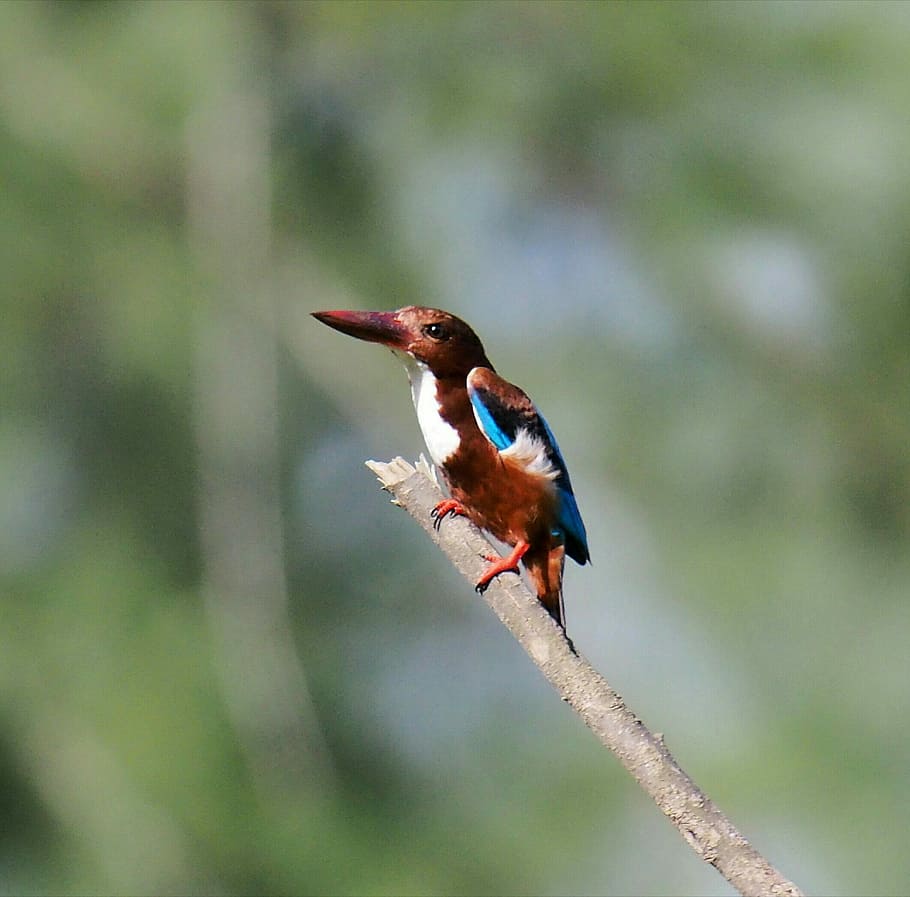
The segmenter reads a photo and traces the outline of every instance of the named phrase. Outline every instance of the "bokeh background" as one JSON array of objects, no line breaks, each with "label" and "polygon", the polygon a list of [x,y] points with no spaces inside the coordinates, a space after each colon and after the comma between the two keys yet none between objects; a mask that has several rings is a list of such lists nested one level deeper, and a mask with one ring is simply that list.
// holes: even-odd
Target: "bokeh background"
[{"label": "bokeh background", "polygon": [[568,626],[577,644],[760,849],[809,892],[834,895],[907,893],[910,879],[910,5],[903,3],[263,3],[0,3],[0,892],[7,894],[730,894],[556,696],[465,582],[375,485],[364,458],[415,457],[422,448],[403,373],[389,353],[331,332],[308,317],[313,309],[440,305],[471,321],[500,371],[534,396],[560,437],[587,524],[595,566],[567,571]]}]

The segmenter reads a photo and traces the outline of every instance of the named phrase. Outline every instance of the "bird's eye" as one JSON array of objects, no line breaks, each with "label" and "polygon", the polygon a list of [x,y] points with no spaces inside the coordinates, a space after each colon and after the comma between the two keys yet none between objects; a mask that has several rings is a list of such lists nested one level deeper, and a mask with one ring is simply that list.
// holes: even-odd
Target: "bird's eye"
[{"label": "bird's eye", "polygon": [[448,338],[448,333],[445,327],[439,323],[433,323],[426,325],[423,329],[424,333],[433,339],[439,341],[443,341]]}]

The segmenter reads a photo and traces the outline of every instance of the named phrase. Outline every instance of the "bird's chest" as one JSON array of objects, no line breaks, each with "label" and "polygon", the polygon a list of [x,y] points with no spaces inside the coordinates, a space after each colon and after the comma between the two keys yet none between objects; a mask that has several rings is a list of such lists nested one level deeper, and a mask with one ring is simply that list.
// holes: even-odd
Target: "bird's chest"
[{"label": "bird's chest", "polygon": [[528,459],[498,452],[478,428],[466,394],[460,398],[447,395],[440,399],[438,380],[425,364],[414,361],[407,365],[413,401],[421,431],[432,461],[442,473],[453,497],[462,503],[472,520],[501,540],[514,544],[540,529],[549,531],[547,521],[554,511],[555,489],[551,478],[530,472]]},{"label": "bird's chest", "polygon": [[460,445],[460,437],[456,428],[442,417],[441,409],[437,394],[438,383],[436,378],[426,365],[416,362],[408,368],[413,401],[422,435],[433,463],[438,466],[444,466],[446,461],[456,453]]}]

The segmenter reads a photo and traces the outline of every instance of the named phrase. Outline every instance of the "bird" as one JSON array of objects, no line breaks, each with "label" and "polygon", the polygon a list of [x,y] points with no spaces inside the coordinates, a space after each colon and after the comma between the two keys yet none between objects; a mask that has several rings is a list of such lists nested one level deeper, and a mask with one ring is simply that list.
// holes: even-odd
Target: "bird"
[{"label": "bird", "polygon": [[390,348],[406,367],[418,422],[432,462],[440,472],[450,497],[439,502],[430,512],[437,530],[449,516],[464,516],[511,549],[507,556],[485,556],[489,564],[474,587],[482,594],[496,577],[506,572],[519,573],[519,562],[524,566],[540,602],[565,632],[562,582],[566,555],[582,566],[590,561],[586,532],[564,460],[550,426],[524,391],[502,378],[490,362],[480,339],[466,322],[446,311],[422,306],[408,306],[392,311],[339,310],[311,312],[315,319],[344,334]]}]

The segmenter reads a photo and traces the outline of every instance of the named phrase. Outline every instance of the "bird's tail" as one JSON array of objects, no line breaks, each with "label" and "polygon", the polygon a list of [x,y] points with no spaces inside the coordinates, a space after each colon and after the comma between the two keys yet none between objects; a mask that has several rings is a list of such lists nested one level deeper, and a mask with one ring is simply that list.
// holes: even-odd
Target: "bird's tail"
[{"label": "bird's tail", "polygon": [[562,584],[565,556],[565,547],[561,545],[532,554],[525,554],[524,562],[530,577],[536,588],[538,598],[556,622],[565,630],[565,619],[562,590]]}]

